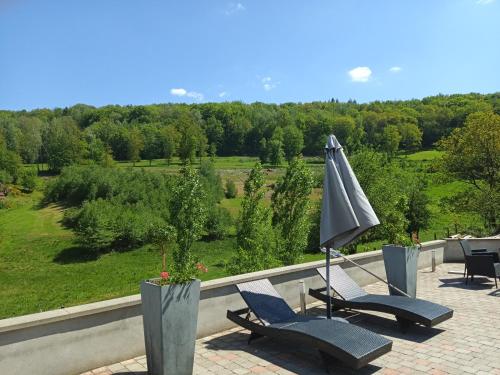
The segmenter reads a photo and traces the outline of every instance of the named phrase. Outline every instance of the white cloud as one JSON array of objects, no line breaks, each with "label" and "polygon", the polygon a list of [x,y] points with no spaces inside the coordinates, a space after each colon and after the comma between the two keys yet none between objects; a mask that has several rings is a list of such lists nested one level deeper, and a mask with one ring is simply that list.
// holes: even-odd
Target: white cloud
[{"label": "white cloud", "polygon": [[228,93],[225,91],[223,91],[218,94],[218,95],[220,98],[224,98],[224,97],[228,96]]},{"label": "white cloud", "polygon": [[368,67],[356,67],[348,72],[349,76],[350,76],[352,81],[355,82],[366,82],[370,79],[372,72],[370,68]]},{"label": "white cloud", "polygon": [[241,3],[240,2],[236,3],[231,3],[228,3],[226,9],[224,13],[228,16],[231,15],[235,13],[242,12],[246,10],[245,6]]},{"label": "white cloud", "polygon": [[204,98],[204,94],[193,91],[187,91],[186,89],[182,88],[173,88],[171,89],[170,90],[170,94],[174,96],[184,97],[188,97],[198,101],[202,101]]},{"label": "white cloud", "polygon": [[389,71],[393,73],[397,73],[401,72],[402,68],[398,66],[394,66],[390,68]]},{"label": "white cloud", "polygon": [[476,3],[476,4],[483,5],[487,5],[492,3],[496,1],[494,0],[477,0]]},{"label": "white cloud", "polygon": [[173,88],[170,90],[170,94],[174,96],[184,96],[188,93],[187,92],[185,89],[181,88]]},{"label": "white cloud", "polygon": [[263,85],[264,90],[266,91],[270,91],[275,88],[276,88],[279,83],[280,82],[273,82],[271,77],[267,76],[262,78],[261,81]]}]

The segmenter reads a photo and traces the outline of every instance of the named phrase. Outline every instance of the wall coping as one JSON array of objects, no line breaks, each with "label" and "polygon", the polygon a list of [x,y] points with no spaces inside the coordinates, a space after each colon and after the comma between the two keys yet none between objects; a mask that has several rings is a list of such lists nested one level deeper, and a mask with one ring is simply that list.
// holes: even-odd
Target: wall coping
[{"label": "wall coping", "polygon": [[[69,307],[0,320],[0,333],[12,331],[80,317],[142,304],[140,294],[129,296]],[[298,272],[310,269],[314,269],[324,265],[324,260],[316,261],[271,269],[244,274],[205,281],[201,283],[201,291],[219,288],[244,282],[279,276],[285,274]],[[347,257],[353,260],[357,261],[382,255],[382,250],[376,250],[374,251],[354,254]],[[436,240],[422,243],[422,251],[428,251],[446,244],[446,240]],[[333,258],[330,264],[338,264],[344,262],[341,258]]]}]

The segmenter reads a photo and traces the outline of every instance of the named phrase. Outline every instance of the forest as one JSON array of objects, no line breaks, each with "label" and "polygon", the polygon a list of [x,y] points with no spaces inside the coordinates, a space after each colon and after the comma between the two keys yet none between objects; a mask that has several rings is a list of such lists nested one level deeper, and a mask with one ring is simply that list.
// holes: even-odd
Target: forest
[{"label": "forest", "polygon": [[17,179],[17,166],[21,163],[46,165],[51,172],[58,173],[63,167],[88,160],[101,164],[126,160],[131,161],[163,159],[168,163],[176,156],[185,161],[193,161],[196,157],[245,155],[258,156],[263,163],[279,165],[301,153],[306,156],[322,155],[325,137],[334,132],[349,154],[366,147],[392,155],[399,151],[408,152],[432,148],[437,141],[450,134],[453,129],[462,127],[467,116],[475,112],[500,112],[500,93],[490,94],[440,95],[417,100],[376,102],[361,104],[351,101],[343,103],[333,99],[328,102],[270,104],[258,103],[246,104],[239,102],[195,104],[160,104],[140,106],[123,106],[111,105],[97,108],[79,103],[69,108],[39,109],[28,111],[0,111],[0,169],[5,170],[2,179]]}]

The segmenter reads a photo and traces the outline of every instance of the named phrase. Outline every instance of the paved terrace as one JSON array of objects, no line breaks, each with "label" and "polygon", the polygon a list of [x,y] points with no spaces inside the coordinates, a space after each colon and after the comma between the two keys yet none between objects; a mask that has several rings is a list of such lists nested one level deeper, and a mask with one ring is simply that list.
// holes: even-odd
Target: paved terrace
[{"label": "paved terrace", "polygon": [[[463,270],[463,264],[441,264],[433,274],[429,269],[419,271],[417,296],[454,308],[454,317],[434,328],[414,327],[405,335],[400,332],[392,316],[376,313],[366,314],[356,313],[336,315],[348,317],[349,321],[381,334],[393,340],[393,348],[391,352],[379,358],[363,369],[354,371],[334,362],[328,366],[330,374],[475,374],[500,374],[500,290],[496,290],[491,279],[477,277],[473,285],[465,285],[460,275],[447,273],[451,270]],[[194,370],[196,374],[326,374],[326,370],[319,355],[315,351],[300,347],[287,346],[266,338],[258,339],[247,345],[248,331],[236,328],[197,340]],[[89,375],[100,374],[147,375],[146,360],[143,356],[83,373]],[[380,282],[365,287],[372,293],[387,294],[387,287]],[[316,303],[309,306],[308,313],[326,315],[323,304]]]}]

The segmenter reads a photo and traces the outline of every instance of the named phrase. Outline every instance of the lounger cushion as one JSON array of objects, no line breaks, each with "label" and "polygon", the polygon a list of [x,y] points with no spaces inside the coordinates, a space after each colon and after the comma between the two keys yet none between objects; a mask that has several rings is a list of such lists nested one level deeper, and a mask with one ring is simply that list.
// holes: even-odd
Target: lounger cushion
[{"label": "lounger cushion", "polygon": [[289,320],[295,318],[296,314],[274,288],[268,279],[257,280],[238,284],[236,285],[242,297],[258,319],[265,325]]}]

